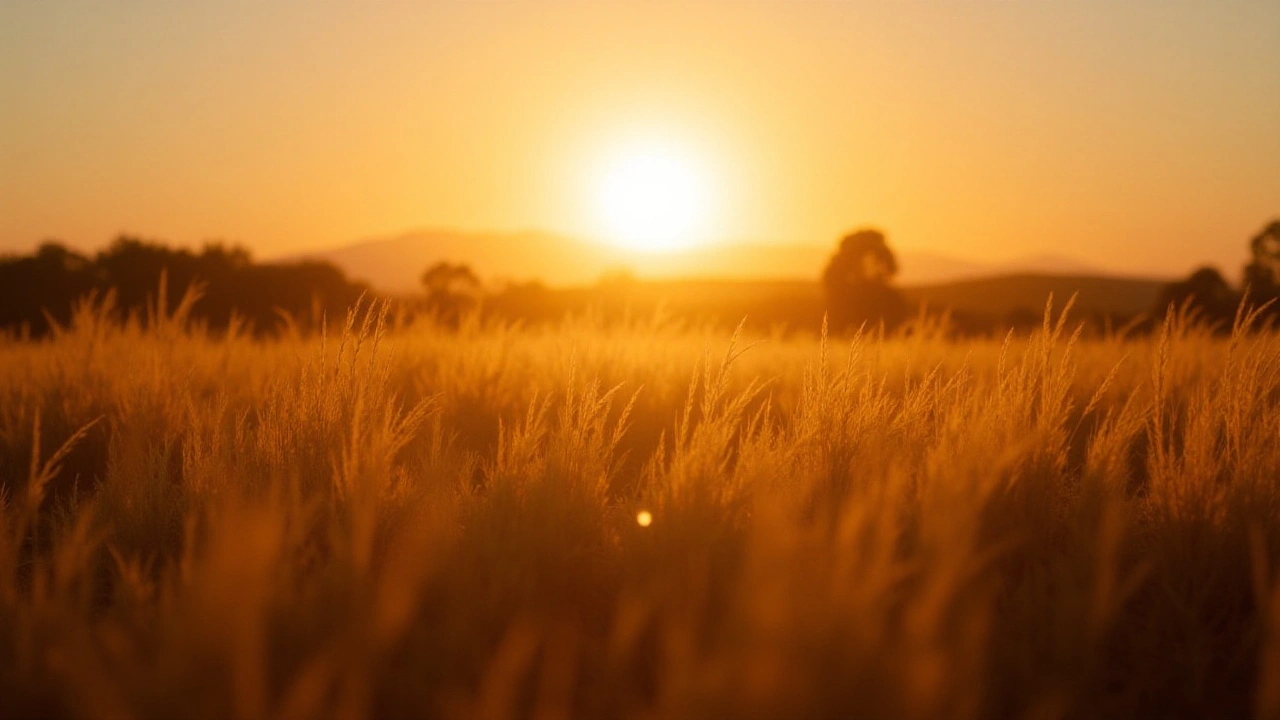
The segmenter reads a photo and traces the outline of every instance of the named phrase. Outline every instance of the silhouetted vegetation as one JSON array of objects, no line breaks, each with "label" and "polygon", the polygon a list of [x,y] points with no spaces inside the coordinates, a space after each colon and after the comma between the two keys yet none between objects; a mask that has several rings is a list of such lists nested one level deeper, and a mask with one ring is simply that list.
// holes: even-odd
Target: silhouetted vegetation
[{"label": "silhouetted vegetation", "polygon": [[881,324],[887,328],[897,327],[907,316],[907,306],[901,294],[889,284],[898,271],[896,258],[888,247],[883,232],[871,229],[864,229],[845,236],[823,273],[822,280],[831,327],[837,331],[846,330],[860,326]]},{"label": "silhouetted vegetation", "polygon": [[1272,303],[1263,310],[1263,319],[1276,317],[1279,309],[1275,301],[1280,299],[1280,220],[1272,220],[1250,242],[1251,261],[1244,267],[1242,287],[1234,290],[1218,269],[1207,266],[1198,269],[1185,279],[1168,285],[1162,291],[1153,308],[1152,324],[1173,308],[1189,312],[1220,333],[1228,332],[1239,307],[1246,294],[1250,305],[1261,306]]},{"label": "silhouetted vegetation", "polygon": [[26,327],[31,334],[39,336],[48,332],[50,319],[65,323],[69,318],[72,301],[101,287],[98,273],[91,260],[56,243],[46,242],[31,256],[0,259],[0,328]]},{"label": "silhouetted vegetation", "polygon": [[[0,328],[39,337],[48,333],[52,323],[67,324],[76,301],[91,294],[114,297],[114,311],[121,317],[134,316],[145,322],[147,313],[159,309],[170,313],[189,290],[198,290],[198,298],[191,309],[191,317],[214,328],[225,328],[234,320],[259,333],[278,327],[285,317],[302,324],[317,324],[323,316],[341,317],[367,288],[348,280],[339,268],[324,262],[299,262],[287,264],[257,264],[246,249],[211,243],[198,253],[132,237],[122,237],[91,258],[53,242],[43,243],[33,255],[0,259]],[[164,308],[158,308],[162,278],[165,286]]]},{"label": "silhouetted vegetation", "polygon": [[1264,302],[1280,298],[1280,218],[1272,221],[1266,226],[1251,240],[1250,247],[1252,258],[1250,263],[1245,267],[1244,282],[1249,288],[1250,294]]},{"label": "silhouetted vegetation", "polygon": [[1157,302],[1157,320],[1171,307],[1178,308],[1193,308],[1201,319],[1220,332],[1228,330],[1242,298],[1216,268],[1206,266],[1196,270],[1187,279],[1166,285]]},{"label": "silhouetted vegetation", "polygon": [[421,281],[426,291],[428,309],[444,324],[456,327],[462,315],[475,307],[481,298],[482,286],[476,274],[466,264],[453,264],[442,261],[433,265],[425,271],[421,277]]}]

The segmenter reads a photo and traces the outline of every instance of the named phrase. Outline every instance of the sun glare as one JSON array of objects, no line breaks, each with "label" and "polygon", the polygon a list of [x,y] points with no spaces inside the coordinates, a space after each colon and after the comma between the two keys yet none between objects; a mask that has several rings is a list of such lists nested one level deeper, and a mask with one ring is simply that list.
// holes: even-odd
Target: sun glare
[{"label": "sun glare", "polygon": [[704,169],[693,154],[673,144],[646,143],[631,146],[607,158],[595,183],[595,208],[602,233],[609,242],[628,249],[659,252],[685,248],[703,242],[709,202],[709,189]]}]

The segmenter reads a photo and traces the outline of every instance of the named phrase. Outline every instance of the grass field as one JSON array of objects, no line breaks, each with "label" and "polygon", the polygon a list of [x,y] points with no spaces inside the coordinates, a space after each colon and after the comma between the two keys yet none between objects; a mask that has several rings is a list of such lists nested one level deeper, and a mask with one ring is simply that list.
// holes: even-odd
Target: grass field
[{"label": "grass field", "polygon": [[[583,287],[497,292],[484,299],[486,308],[501,317],[526,320],[559,317],[568,312],[582,313],[590,309],[609,317],[621,317],[628,313],[650,314],[660,308],[673,317],[696,318],[730,328],[745,318],[747,326],[761,332],[775,327],[816,329],[821,323],[825,308],[822,285],[815,280],[682,280],[611,281]],[[1168,281],[1141,278],[1018,274],[904,286],[899,289],[912,315],[922,308],[935,315],[944,310],[950,314],[953,330],[965,335],[1002,335],[1005,328],[1035,326],[1048,297],[1076,297],[1074,317],[1102,330],[1108,317],[1113,327],[1123,326],[1152,311]]]},{"label": "grass field", "polygon": [[1219,339],[1174,316],[1156,337],[1076,339],[1057,313],[1032,335],[955,344],[926,329],[890,338],[742,337],[655,321],[603,327],[585,318],[545,327],[400,325],[368,310],[321,335],[265,341],[193,330],[179,311],[123,326],[86,304],[70,328],[44,343],[0,342],[0,717],[893,718],[1280,717],[1280,335],[1242,332]]}]

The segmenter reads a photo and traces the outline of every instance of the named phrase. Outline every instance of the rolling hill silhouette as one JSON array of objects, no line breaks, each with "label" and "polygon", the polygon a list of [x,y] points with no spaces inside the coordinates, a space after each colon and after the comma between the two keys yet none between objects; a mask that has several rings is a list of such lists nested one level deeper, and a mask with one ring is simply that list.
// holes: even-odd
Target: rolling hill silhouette
[{"label": "rolling hill silhouette", "polygon": [[[304,258],[331,261],[353,278],[390,293],[418,292],[421,271],[438,261],[469,264],[485,282],[538,280],[554,287],[593,284],[603,276],[624,269],[647,279],[786,280],[817,278],[833,249],[822,245],[776,244],[749,244],[701,247],[662,255],[627,252],[593,242],[542,232],[487,233],[433,230],[370,240],[307,254]],[[900,285],[934,284],[999,275],[1024,274],[1083,276],[1104,275],[1104,271],[1071,258],[1043,255],[1005,263],[988,263],[943,254],[899,250]]]},{"label": "rolling hill silhouette", "polygon": [[[630,254],[599,244],[542,232],[474,233],[432,230],[367,241],[305,256],[334,263],[354,279],[391,294],[420,294],[419,277],[425,268],[439,261],[469,265],[495,293],[486,300],[486,307],[505,316],[543,320],[592,308],[607,315],[644,314],[662,308],[663,312],[733,325],[745,317],[751,326],[817,327],[825,310],[819,276],[833,249],[815,245],[741,245],[699,248],[663,255]],[[957,327],[971,333],[1037,323],[1051,294],[1059,308],[1073,295],[1077,295],[1074,317],[1121,324],[1150,310],[1168,280],[1162,278],[1120,277],[1068,257],[1041,255],[1005,263],[985,263],[942,254],[898,252],[900,272],[897,284],[910,307],[951,311]]]}]

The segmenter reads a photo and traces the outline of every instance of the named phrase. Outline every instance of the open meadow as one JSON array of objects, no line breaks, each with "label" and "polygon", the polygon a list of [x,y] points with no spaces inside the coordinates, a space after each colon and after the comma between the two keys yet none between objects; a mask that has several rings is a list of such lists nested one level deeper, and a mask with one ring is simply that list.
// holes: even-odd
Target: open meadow
[{"label": "open meadow", "polygon": [[474,322],[455,329],[393,321],[375,306],[324,332],[269,340],[199,330],[177,312],[123,325],[85,303],[70,326],[46,341],[0,341],[0,716],[13,717],[871,718],[1280,717],[1280,336],[1239,330],[1227,339],[1172,316],[1156,336],[1077,338],[1057,311],[1032,335],[954,343],[927,327],[889,337],[743,336],[656,320],[607,327],[587,317],[530,329]]}]

